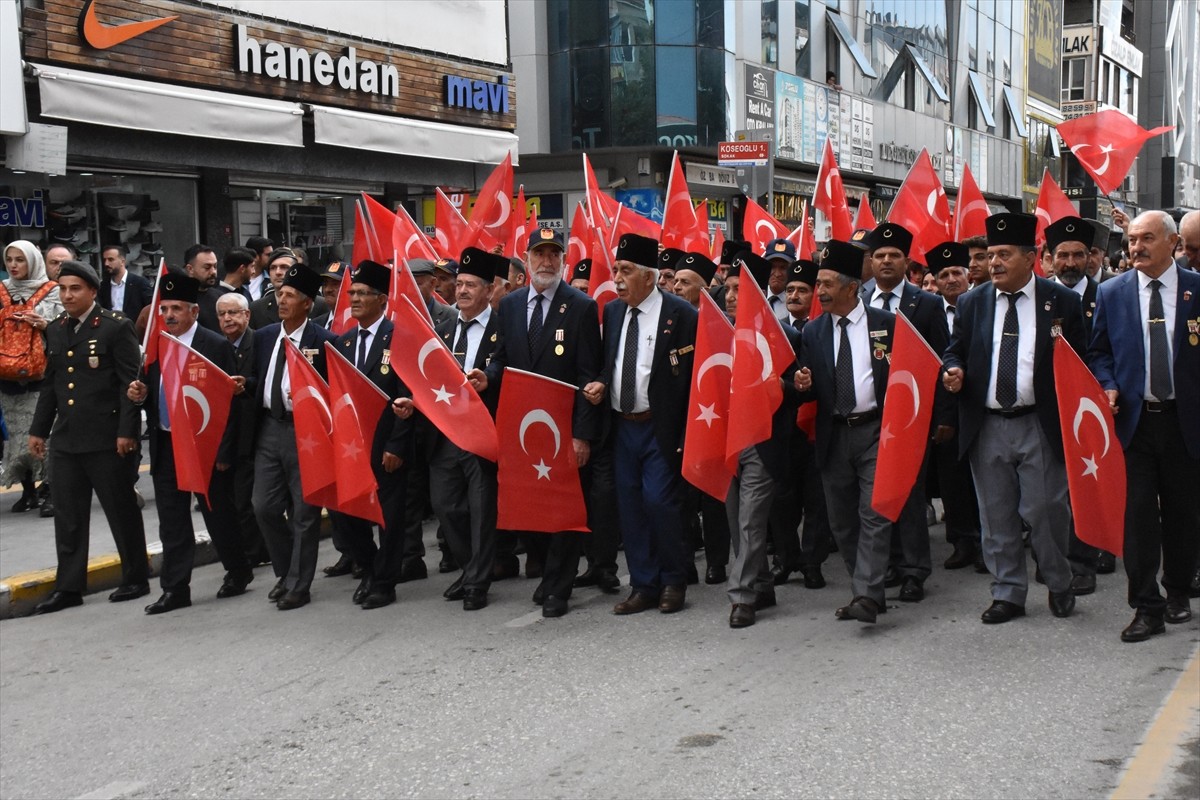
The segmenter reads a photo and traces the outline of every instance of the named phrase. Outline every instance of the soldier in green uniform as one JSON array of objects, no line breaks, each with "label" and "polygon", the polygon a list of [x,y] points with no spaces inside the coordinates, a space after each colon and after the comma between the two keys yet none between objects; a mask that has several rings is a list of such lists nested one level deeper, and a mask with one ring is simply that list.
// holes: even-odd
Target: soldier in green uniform
[{"label": "soldier in green uniform", "polygon": [[137,376],[140,363],[139,348],[131,323],[123,314],[101,308],[95,301],[101,281],[88,264],[69,260],[61,266],[59,289],[65,313],[47,327],[47,370],[29,435],[29,451],[41,459],[46,456],[46,439],[53,433],[56,447],[52,455],[55,478],[57,571],[55,591],[34,609],[38,615],[80,605],[86,586],[92,491],[96,492],[112,532],[122,561],[122,583],[108,598],[115,602],[135,599],[149,593],[146,545],[143,521],[125,458],[138,449],[139,411],[126,395],[126,389]]}]

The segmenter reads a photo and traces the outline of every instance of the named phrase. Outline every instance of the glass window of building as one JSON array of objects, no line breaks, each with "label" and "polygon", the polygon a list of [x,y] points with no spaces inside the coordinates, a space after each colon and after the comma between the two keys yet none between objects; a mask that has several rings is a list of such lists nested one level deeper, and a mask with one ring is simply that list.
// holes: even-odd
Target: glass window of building
[{"label": "glass window of building", "polygon": [[654,5],[655,43],[662,45],[690,45],[695,43],[696,28],[695,7],[693,3],[658,0]]},{"label": "glass window of building", "polygon": [[694,0],[696,16],[696,43],[702,47],[721,48],[725,47],[724,26],[724,0]]},{"label": "glass window of building", "polygon": [[1086,75],[1088,58],[1071,58],[1063,60],[1062,73],[1062,102],[1086,100]]},{"label": "glass window of building", "polygon": [[762,62],[765,66],[778,67],[778,0],[761,0],[761,20]]},{"label": "glass window of building", "polygon": [[1035,192],[1041,185],[1044,171],[1048,168],[1053,175],[1056,171],[1056,163],[1053,157],[1053,147],[1049,137],[1057,135],[1052,124],[1031,115],[1028,119],[1029,140],[1025,153],[1025,185]]},{"label": "glass window of building", "polygon": [[796,75],[805,78],[810,78],[809,61],[810,13],[810,0],[795,0],[795,35],[796,39],[795,46],[796,54],[794,71]]}]

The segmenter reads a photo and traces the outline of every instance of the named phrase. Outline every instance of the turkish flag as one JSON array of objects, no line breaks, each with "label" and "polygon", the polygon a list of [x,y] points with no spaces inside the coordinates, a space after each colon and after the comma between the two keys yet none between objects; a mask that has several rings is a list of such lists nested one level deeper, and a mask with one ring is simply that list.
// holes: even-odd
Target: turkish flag
[{"label": "turkish flag", "polygon": [[753,199],[747,197],[744,211],[742,229],[742,238],[751,244],[754,253],[761,254],[765,251],[769,242],[778,238],[786,238],[789,230],[771,214],[764,209]]},{"label": "turkish flag", "polygon": [[729,469],[736,471],[738,460],[742,451],[770,438],[772,430],[772,416],[781,404],[783,395],[780,376],[795,359],[796,355],[757,283],[748,277],[739,284],[731,376],[730,405],[726,447],[726,462]]},{"label": "turkish flag", "polygon": [[942,362],[903,314],[897,314],[888,382],[883,410],[874,485],[871,503],[874,510],[893,522],[897,521],[911,493],[926,454],[936,388]]},{"label": "turkish flag", "polygon": [[524,252],[528,234],[528,218],[526,212],[526,202],[523,184],[519,187],[514,207],[514,218],[510,237],[505,244],[504,256],[510,258]]},{"label": "turkish flag", "polygon": [[654,239],[659,240],[662,234],[661,228],[658,224],[643,216],[638,212],[623,205],[618,205],[609,236],[609,243],[610,249],[615,250],[620,239],[627,232]]},{"label": "turkish flag", "polygon": [[142,344],[143,356],[143,370],[147,370],[150,366],[158,360],[160,339],[158,334],[164,331],[165,326],[159,307],[161,303],[161,279],[169,272],[164,258],[160,258],[160,265],[155,281],[153,294]]},{"label": "turkish flag", "polygon": [[586,153],[583,153],[585,188],[587,209],[591,224],[598,226],[610,233],[621,205],[617,200],[603,193],[598,185],[595,174]]},{"label": "turkish flag", "polygon": [[[1035,209],[1035,214],[1037,218],[1036,226],[1035,243],[1039,248],[1046,243],[1045,229],[1060,219],[1070,216],[1079,216],[1076,208],[1063,192],[1047,168],[1044,172]],[[1042,274],[1039,261],[1035,264],[1038,274]]]},{"label": "turkish flag", "polygon": [[284,349],[286,356],[303,500],[311,505],[335,508],[337,504],[336,481],[336,466],[332,441],[333,417],[330,406],[328,387],[317,371],[289,340]]},{"label": "turkish flag", "polygon": [[598,308],[600,322],[603,323],[603,310],[606,303],[617,298],[611,254],[603,238],[603,233],[597,228],[592,227],[591,232],[590,255],[592,265],[589,277],[588,295],[596,301]]},{"label": "turkish flag", "polygon": [[406,261],[395,257],[392,269],[392,274],[389,289],[388,307],[389,317],[395,325],[397,315],[402,307],[402,298],[407,297],[422,316],[431,329],[434,325],[429,308]]},{"label": "turkish flag", "polygon": [[973,236],[986,236],[986,228],[985,221],[991,212],[968,166],[965,163],[954,212],[954,241],[960,242]]},{"label": "turkish flag", "polygon": [[708,243],[706,225],[702,226],[691,198],[677,150],[673,157],[671,174],[669,179],[661,232],[661,242],[664,247],[681,249],[686,252],[699,250]]},{"label": "turkish flag", "polygon": [[364,192],[361,194],[367,228],[367,239],[369,250],[368,258],[379,263],[386,263],[395,248],[396,215]]},{"label": "turkish flag", "polygon": [[1148,130],[1142,128],[1124,112],[1114,109],[1107,109],[1060,123],[1056,130],[1081,165],[1094,180],[1101,193],[1108,194],[1120,187],[1145,141],[1172,130],[1175,126],[1163,126]]},{"label": "turkish flag", "polygon": [[833,152],[830,140],[826,138],[812,204],[828,218],[832,226],[832,238],[842,241],[850,241],[854,231],[840,170]]},{"label": "turkish flag", "polygon": [[505,244],[510,240],[513,223],[512,199],[513,171],[511,153],[507,153],[503,161],[495,167],[479,191],[470,213],[467,232],[460,243],[463,248],[474,246],[489,251],[498,244]]},{"label": "turkish flag", "polygon": [[1077,535],[1081,541],[1121,557],[1123,550],[1126,497],[1126,470],[1123,450],[1116,433],[1114,420],[1107,397],[1093,375],[1066,341],[1060,335],[1054,342],[1053,366],[1070,499]]},{"label": "turkish flag", "polygon": [[438,260],[438,256],[430,240],[415,222],[407,210],[403,205],[399,205],[394,215],[395,221],[393,232],[392,245],[402,259],[407,260],[418,258],[434,261]]},{"label": "turkish flag", "polygon": [[582,202],[579,202],[571,221],[566,257],[564,261],[564,277],[569,281],[571,272],[575,264],[588,257],[591,226]]},{"label": "turkish flag", "polygon": [[161,373],[170,421],[175,462],[177,489],[192,492],[207,498],[211,477],[229,416],[236,384],[232,378],[206,358],[163,330],[160,334]]},{"label": "turkish flag", "polygon": [[707,292],[701,292],[698,325],[695,346],[695,363],[699,365],[693,372],[688,407],[688,416],[684,442],[682,475],[688,482],[720,501],[725,502],[733,475],[726,461],[726,447],[733,360],[734,329]]},{"label": "turkish flag", "polygon": [[356,325],[351,313],[349,290],[351,283],[351,276],[352,268],[348,265],[344,265],[343,272],[338,294],[333,308],[331,312],[331,321],[330,330],[337,335],[341,336]]},{"label": "turkish flag", "polygon": [[887,221],[903,226],[913,234],[911,257],[920,263],[925,263],[925,254],[935,246],[952,238],[951,219],[947,197],[927,151],[924,147],[910,169],[889,210]]},{"label": "turkish flag", "polygon": [[337,476],[336,485],[337,507],[339,511],[383,525],[384,521],[378,498],[378,486],[371,464],[371,448],[376,428],[389,404],[389,399],[378,387],[359,371],[331,343],[325,342],[329,379],[329,394],[333,423],[332,439],[333,455]]},{"label": "turkish flag", "polygon": [[377,243],[361,203],[355,203],[355,221],[354,238],[351,257],[354,267],[365,260],[377,260],[373,258],[377,250]]},{"label": "turkish flag", "polygon": [[857,213],[854,224],[855,230],[872,230],[877,226],[877,222],[874,216],[868,199],[864,197],[859,202]]},{"label": "turkish flag", "polygon": [[400,299],[393,317],[395,327],[391,349],[391,366],[413,394],[413,404],[445,435],[460,448],[491,461],[496,461],[498,448],[495,425],[485,405],[471,385],[453,355],[409,298],[405,296]]},{"label": "turkish flag", "polygon": [[707,251],[710,257],[714,262],[718,260],[726,240],[722,228],[718,227],[712,235],[710,246]]},{"label": "turkish flag", "polygon": [[576,390],[572,385],[524,371],[506,368],[497,409],[496,428],[501,443],[498,468],[497,529],[545,532],[588,531],[587,516],[572,437],[572,419]]},{"label": "turkish flag", "polygon": [[[436,190],[435,219],[435,247],[442,257],[457,260],[464,248],[460,244],[466,234],[468,227],[468,223],[450,199],[439,186]],[[464,196],[464,204],[470,199]]]}]

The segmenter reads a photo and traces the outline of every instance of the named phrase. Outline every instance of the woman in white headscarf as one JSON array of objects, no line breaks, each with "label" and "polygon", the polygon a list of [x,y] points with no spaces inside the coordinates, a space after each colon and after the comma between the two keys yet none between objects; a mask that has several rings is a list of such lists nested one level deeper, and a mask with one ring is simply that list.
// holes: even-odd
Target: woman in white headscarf
[{"label": "woman in white headscarf", "polygon": [[[0,484],[9,487],[18,482],[22,485],[22,495],[12,509],[15,513],[39,507],[35,481],[43,475],[44,462],[28,452],[27,439],[41,387],[41,381],[16,382],[0,380],[0,403],[10,439],[5,450],[5,465],[0,477]],[[13,303],[22,304],[29,300],[48,280],[42,255],[35,245],[28,241],[18,239],[4,248],[4,266],[10,277],[3,282]],[[21,316],[18,324],[28,324],[43,335],[48,324],[62,313],[63,309],[56,286],[30,311]]]}]

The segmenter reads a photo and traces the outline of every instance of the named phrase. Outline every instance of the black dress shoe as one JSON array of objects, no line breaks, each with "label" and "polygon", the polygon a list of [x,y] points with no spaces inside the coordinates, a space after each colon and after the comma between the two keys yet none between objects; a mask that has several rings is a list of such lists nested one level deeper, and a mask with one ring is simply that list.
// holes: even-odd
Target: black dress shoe
[{"label": "black dress shoe", "polygon": [[145,613],[149,615],[156,615],[191,606],[190,591],[186,590],[177,590],[173,591],[164,591],[159,599],[145,607]]},{"label": "black dress shoe", "polygon": [[427,568],[423,560],[415,558],[403,564],[400,573],[398,580],[399,583],[425,579],[428,577],[428,573]]},{"label": "black dress shoe", "polygon": [[268,594],[268,601],[275,602],[286,596],[287,592],[284,584],[286,579],[280,578]]},{"label": "black dress shoe", "polygon": [[553,595],[545,598],[542,608],[542,616],[545,618],[555,618],[564,616],[568,611],[568,604],[566,600]]},{"label": "black dress shoe", "polygon": [[338,577],[351,574],[354,568],[354,562],[349,556],[342,554],[335,564],[326,567],[322,569],[323,574],[329,577]]},{"label": "black dress shoe", "polygon": [[1082,596],[1094,593],[1096,589],[1096,577],[1093,575],[1074,575],[1070,584],[1070,593],[1076,596]]},{"label": "black dress shoe", "polygon": [[686,570],[686,581],[687,585],[695,585],[699,584],[699,574],[694,562],[688,562]]},{"label": "black dress shoe", "polygon": [[311,601],[310,593],[306,591],[303,592],[289,591],[276,603],[278,610],[293,610],[307,605]]},{"label": "black dress shoe", "polygon": [[544,565],[541,561],[537,561],[527,555],[525,566],[525,577],[529,579],[542,578],[544,571]]},{"label": "black dress shoe", "polygon": [[827,585],[820,566],[818,565],[811,565],[802,568],[803,578],[803,585],[809,589],[819,589],[823,588]]},{"label": "black dress shoe", "polygon": [[446,574],[458,570],[459,566],[453,556],[448,552],[443,552],[439,562],[438,569],[439,573]]},{"label": "black dress shoe", "polygon": [[371,593],[372,577],[363,577],[352,595],[352,602],[357,605],[362,605],[366,598]]},{"label": "black dress shoe", "polygon": [[35,606],[33,614],[38,615],[57,612],[67,608],[83,605],[82,596],[78,593],[55,590],[47,598]]},{"label": "black dress shoe", "polygon": [[1071,590],[1064,592],[1049,592],[1049,607],[1055,617],[1064,618],[1070,616],[1075,607],[1075,595]]},{"label": "black dress shoe", "polygon": [[247,586],[253,579],[253,572],[248,570],[244,573],[236,574],[232,572],[227,573],[224,578],[222,586],[218,590],[216,594],[217,598],[222,599],[237,596],[245,593]]},{"label": "black dress shoe", "polygon": [[735,629],[749,627],[754,625],[756,621],[756,613],[753,604],[732,604],[729,622],[729,626]]},{"label": "black dress shoe", "polygon": [[924,599],[925,594],[922,583],[917,577],[909,576],[904,579],[899,595],[899,599],[904,602],[919,602]]},{"label": "black dress shoe", "polygon": [[573,582],[573,587],[578,588],[584,588],[597,585],[599,570],[590,567],[576,577]]},{"label": "black dress shoe", "polygon": [[705,575],[705,583],[709,585],[715,585],[727,582],[727,571],[725,566],[721,565],[712,565],[707,567]]},{"label": "black dress shoe", "polygon": [[463,587],[463,577],[461,574],[443,593],[444,598],[449,601],[457,601],[462,600],[465,595],[465,590]]},{"label": "black dress shoe", "polygon": [[852,619],[865,623],[872,624],[876,622],[877,617],[880,612],[880,606],[870,598],[861,596],[853,599],[851,603],[845,607],[845,614]]},{"label": "black dress shoe", "polygon": [[1116,560],[1115,555],[1106,551],[1100,551],[1097,561],[1096,570],[1098,574],[1111,574],[1115,572],[1116,568]]},{"label": "black dress shoe", "polygon": [[504,556],[498,556],[495,558],[492,570],[492,580],[497,581],[506,579],[516,577],[520,574],[520,566],[519,561],[516,555],[508,555]]},{"label": "black dress shoe", "polygon": [[11,508],[12,513],[20,513],[34,509],[38,507],[38,500],[35,492],[27,492],[21,496]]},{"label": "black dress shoe", "polygon": [[614,572],[605,570],[601,572],[597,580],[597,587],[607,593],[614,593],[620,590],[621,584],[620,580]]},{"label": "black dress shoe", "polygon": [[122,585],[110,594],[108,598],[110,602],[122,602],[136,599],[147,595],[151,592],[148,584],[138,584]]},{"label": "black dress shoe", "polygon": [[1165,627],[1164,620],[1138,612],[1131,623],[1122,631],[1120,637],[1122,642],[1131,643],[1148,640],[1152,636],[1165,633]]},{"label": "black dress shoe", "polygon": [[999,624],[1007,622],[1015,618],[1025,616],[1025,610],[1024,606],[1001,600],[994,600],[990,607],[982,613],[981,619],[984,624]]},{"label": "black dress shoe", "polygon": [[793,570],[780,564],[771,567],[772,582],[774,586],[781,586],[787,583],[793,571]]},{"label": "black dress shoe", "polygon": [[56,513],[55,506],[51,500],[45,500],[41,505],[39,512],[39,518],[53,518]]},{"label": "black dress shoe", "polygon": [[544,605],[544,589],[542,584],[539,584],[532,596],[532,602],[536,605]]},{"label": "black dress shoe", "polygon": [[361,606],[364,609],[372,609],[381,608],[390,605],[396,601],[396,596],[395,589],[390,587],[375,587],[363,600]]},{"label": "black dress shoe", "polygon": [[899,586],[903,583],[903,577],[895,567],[889,566],[885,572],[884,581],[885,588],[893,588]]},{"label": "black dress shoe", "polygon": [[967,540],[960,539],[955,541],[952,554],[948,557],[944,563],[944,568],[948,570],[954,570],[964,568],[972,565],[975,561],[978,555],[978,546]]},{"label": "black dress shoe", "polygon": [[1168,595],[1164,617],[1166,623],[1179,624],[1189,621],[1192,617],[1189,600],[1186,595]]},{"label": "black dress shoe", "polygon": [[466,590],[462,601],[463,611],[469,611],[480,610],[487,607],[488,603],[487,592],[480,589]]},{"label": "black dress shoe", "polygon": [[756,598],[753,606],[755,611],[759,611],[776,606],[778,602],[773,588],[769,591],[761,591],[756,594]]}]

